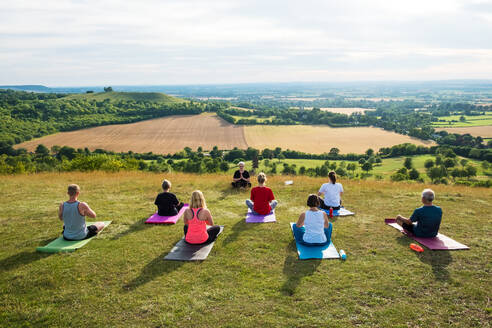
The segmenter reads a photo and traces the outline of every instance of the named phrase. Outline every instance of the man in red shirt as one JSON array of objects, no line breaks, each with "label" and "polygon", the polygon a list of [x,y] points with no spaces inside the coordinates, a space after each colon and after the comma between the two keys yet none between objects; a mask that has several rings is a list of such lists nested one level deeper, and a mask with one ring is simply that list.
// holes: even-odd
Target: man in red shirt
[{"label": "man in red shirt", "polygon": [[255,187],[251,190],[251,194],[250,199],[246,200],[246,204],[251,210],[255,214],[266,215],[273,211],[277,205],[278,202],[275,199],[272,190],[268,187],[265,186],[266,180],[266,176],[263,172],[258,174],[257,181],[258,179],[259,186]]}]

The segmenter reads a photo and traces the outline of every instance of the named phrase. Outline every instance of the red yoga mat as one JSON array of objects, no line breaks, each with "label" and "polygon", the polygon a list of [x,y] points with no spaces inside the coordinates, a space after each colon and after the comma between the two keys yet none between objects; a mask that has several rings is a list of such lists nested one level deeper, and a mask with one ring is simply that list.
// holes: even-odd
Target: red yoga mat
[{"label": "red yoga mat", "polygon": [[155,213],[144,222],[147,224],[175,224],[183,214],[184,212],[189,206],[188,204],[184,204],[184,205],[181,209],[177,215],[171,216],[160,216],[156,213]]},{"label": "red yoga mat", "polygon": [[444,235],[439,233],[436,237],[428,238],[424,238],[416,236],[410,232],[404,229],[398,224],[396,223],[396,219],[385,219],[386,224],[395,228],[401,232],[419,243],[432,250],[468,250],[469,247],[454,240]]}]

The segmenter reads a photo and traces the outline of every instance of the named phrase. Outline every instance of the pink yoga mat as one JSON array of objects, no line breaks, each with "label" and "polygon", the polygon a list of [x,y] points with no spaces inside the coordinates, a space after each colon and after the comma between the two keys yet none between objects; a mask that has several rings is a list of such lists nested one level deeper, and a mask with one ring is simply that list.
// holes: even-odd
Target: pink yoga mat
[{"label": "pink yoga mat", "polygon": [[189,207],[189,204],[185,204],[181,209],[177,215],[173,216],[160,216],[156,213],[155,213],[145,221],[145,223],[150,224],[175,224],[183,214],[185,210]]},{"label": "pink yoga mat", "polygon": [[396,219],[385,219],[385,223],[397,229],[404,234],[430,249],[433,250],[465,250],[469,249],[469,247],[454,240],[444,235],[439,233],[436,237],[429,238],[425,238],[417,237],[410,232],[403,229],[400,225],[396,223]]},{"label": "pink yoga mat", "polygon": [[246,217],[246,223],[267,223],[276,222],[275,212],[273,211],[266,215],[263,215],[253,214],[249,208]]}]

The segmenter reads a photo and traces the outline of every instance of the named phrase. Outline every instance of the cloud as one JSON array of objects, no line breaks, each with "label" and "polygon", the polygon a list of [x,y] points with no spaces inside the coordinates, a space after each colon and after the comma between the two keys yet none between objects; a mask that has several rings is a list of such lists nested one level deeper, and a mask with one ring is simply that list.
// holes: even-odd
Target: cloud
[{"label": "cloud", "polygon": [[334,1],[294,0],[252,1],[191,0],[171,1],[146,0],[137,2],[116,1],[21,0],[13,2],[0,2],[0,84],[40,83],[49,85],[234,83],[238,82],[397,79],[491,78],[492,69],[488,63],[492,61],[492,6],[490,2],[473,2],[462,0],[366,1],[360,0]]}]

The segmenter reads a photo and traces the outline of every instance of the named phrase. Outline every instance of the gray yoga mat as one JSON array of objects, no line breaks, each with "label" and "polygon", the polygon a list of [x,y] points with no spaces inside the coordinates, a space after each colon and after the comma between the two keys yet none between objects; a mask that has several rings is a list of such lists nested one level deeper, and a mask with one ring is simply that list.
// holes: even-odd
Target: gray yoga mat
[{"label": "gray yoga mat", "polygon": [[[183,237],[171,250],[164,258],[164,260],[188,261],[205,260],[212,249],[215,241],[211,243],[204,245],[192,245],[185,242]],[[225,226],[220,226],[220,231],[216,238],[218,238],[222,232]]]}]

